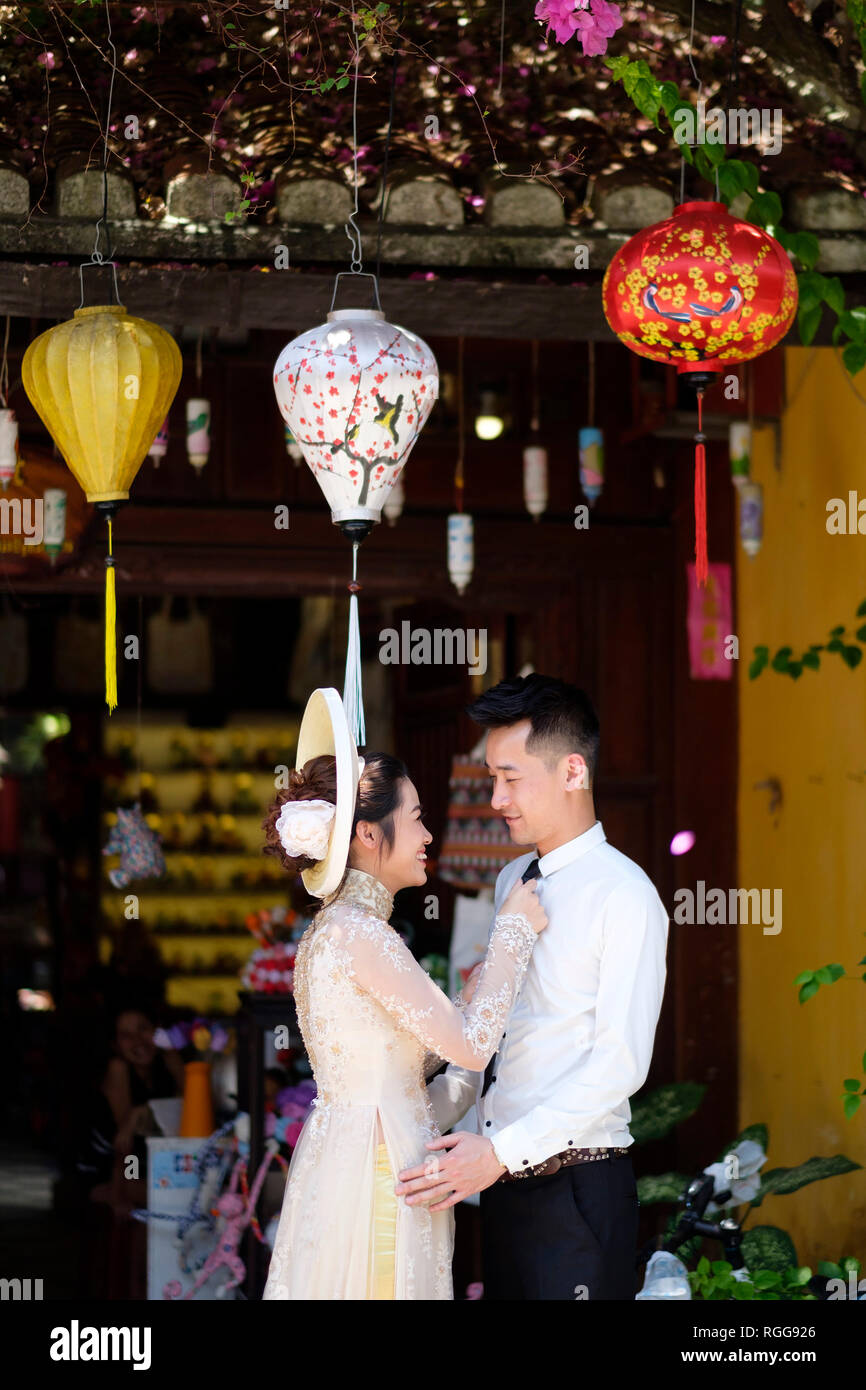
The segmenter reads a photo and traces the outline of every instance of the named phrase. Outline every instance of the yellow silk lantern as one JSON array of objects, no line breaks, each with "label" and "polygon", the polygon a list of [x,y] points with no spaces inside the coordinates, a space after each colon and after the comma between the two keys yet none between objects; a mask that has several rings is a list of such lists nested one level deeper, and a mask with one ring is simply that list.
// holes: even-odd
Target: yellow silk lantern
[{"label": "yellow silk lantern", "polygon": [[121,304],[78,308],[71,319],[44,332],[29,345],[22,361],[22,381],[27,394],[87,498],[108,519],[105,616],[106,702],[111,712],[116,706],[116,625],[112,521],[120,504],[128,499],[130,487],[176,394],[182,371],[181,351],[169,333],[151,322],[131,316]]}]

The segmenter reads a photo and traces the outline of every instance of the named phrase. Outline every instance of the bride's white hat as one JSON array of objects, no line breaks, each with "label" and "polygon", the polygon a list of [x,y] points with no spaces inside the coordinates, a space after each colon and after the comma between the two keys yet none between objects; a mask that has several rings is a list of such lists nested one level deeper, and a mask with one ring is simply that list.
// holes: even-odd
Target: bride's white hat
[{"label": "bride's white hat", "polygon": [[[326,851],[314,866],[301,873],[307,892],[323,899],[337,889],[343,877],[348,859],[359,779],[364,763],[358,756],[354,740],[350,732],[342,699],[335,688],[317,688],[310,696],[303,715],[298,738],[295,767],[299,771],[312,758],[321,755],[334,755],[336,760],[336,810],[330,820],[330,832]],[[324,803],[289,802],[282,808],[291,815],[291,807],[300,810],[306,805],[328,805]]]}]

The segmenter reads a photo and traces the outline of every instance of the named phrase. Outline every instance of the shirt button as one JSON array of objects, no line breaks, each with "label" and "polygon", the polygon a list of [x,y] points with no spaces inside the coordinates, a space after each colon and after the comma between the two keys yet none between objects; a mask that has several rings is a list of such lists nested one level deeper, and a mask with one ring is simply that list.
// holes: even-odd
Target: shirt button
[{"label": "shirt button", "polygon": [[492,1123],[492,1122],[488,1120],[486,1123],[485,1121],[486,1127],[490,1127]]},{"label": "shirt button", "polygon": [[529,1161],[528,1160],[524,1160],[521,1162],[525,1165],[528,1165]]}]

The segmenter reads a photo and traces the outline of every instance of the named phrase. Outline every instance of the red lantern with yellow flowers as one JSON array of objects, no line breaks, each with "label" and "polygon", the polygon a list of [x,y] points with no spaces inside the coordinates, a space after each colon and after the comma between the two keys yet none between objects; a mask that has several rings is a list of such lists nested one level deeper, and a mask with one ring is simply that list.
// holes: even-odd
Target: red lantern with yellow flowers
[{"label": "red lantern with yellow flowers", "polygon": [[767,231],[732,216],[721,201],[692,201],[676,206],[672,216],[637,233],[612,257],[603,279],[603,308],[611,329],[635,353],[673,366],[696,391],[698,403],[695,472],[696,576],[699,584],[707,583],[705,436],[702,431],[703,392],[720,373],[773,348],[786,334],[797,312],[797,283],[791,262],[781,245]]}]

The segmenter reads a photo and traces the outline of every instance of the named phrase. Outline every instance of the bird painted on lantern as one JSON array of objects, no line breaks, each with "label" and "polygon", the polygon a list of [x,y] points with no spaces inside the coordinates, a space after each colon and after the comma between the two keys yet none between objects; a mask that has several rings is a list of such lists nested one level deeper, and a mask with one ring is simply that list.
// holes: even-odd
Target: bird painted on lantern
[{"label": "bird painted on lantern", "polygon": [[659,287],[653,281],[643,293],[643,304],[658,314],[674,321],[689,322],[693,314],[706,318],[718,317],[740,308],[743,302],[743,295],[739,288],[734,284],[726,302],[718,307],[709,307],[693,302],[689,303],[690,313],[673,311],[666,311],[660,307],[655,298]]},{"label": "bird painted on lantern", "polygon": [[[395,444],[400,443],[396,430],[396,424],[402,410],[403,396],[399,396],[395,403],[391,403],[375,392],[374,399],[378,408],[378,412],[374,417],[372,423],[381,425],[387,430]],[[362,426],[358,423],[348,435],[348,442],[354,443],[358,433]]]}]

